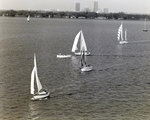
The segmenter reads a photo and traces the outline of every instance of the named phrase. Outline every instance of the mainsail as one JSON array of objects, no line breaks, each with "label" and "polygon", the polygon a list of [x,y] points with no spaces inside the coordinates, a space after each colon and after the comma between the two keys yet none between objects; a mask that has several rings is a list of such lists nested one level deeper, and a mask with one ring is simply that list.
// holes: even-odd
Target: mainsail
[{"label": "mainsail", "polygon": [[87,51],[87,47],[85,41],[82,30],[76,35],[73,45],[72,50],[72,52],[75,52],[77,49],[78,51],[78,49],[77,45],[80,40],[80,50],[81,52],[83,46],[84,48],[84,50]]},{"label": "mainsail", "polygon": [[121,24],[118,30],[118,41],[120,41],[120,38],[122,42],[123,40],[123,24]]},{"label": "mainsail", "polygon": [[35,72],[36,80],[37,84],[38,92],[42,89],[42,86],[38,77],[37,71],[36,58],[35,53],[34,55],[34,62]]},{"label": "mainsail", "polygon": [[27,19],[28,23],[30,20],[30,16],[28,16]]},{"label": "mainsail", "polygon": [[31,89],[30,93],[33,94],[34,94],[34,81],[35,71],[35,67],[34,67],[31,74]]},{"label": "mainsail", "polygon": [[73,44],[72,51],[73,52],[74,52],[79,49],[77,47],[77,43],[78,43],[81,32],[79,32],[76,36]]},{"label": "mainsail", "polygon": [[40,81],[38,77],[37,71],[36,58],[35,53],[34,56],[34,67],[31,74],[31,94],[34,94],[34,79],[36,79],[37,86],[38,90],[38,94],[39,92],[42,88],[41,82]]}]

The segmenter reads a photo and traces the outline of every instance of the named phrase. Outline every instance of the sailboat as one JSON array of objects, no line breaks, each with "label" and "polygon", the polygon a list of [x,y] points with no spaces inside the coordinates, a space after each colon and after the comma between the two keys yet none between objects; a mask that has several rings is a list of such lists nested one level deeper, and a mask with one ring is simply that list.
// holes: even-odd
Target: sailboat
[{"label": "sailboat", "polygon": [[90,65],[87,65],[86,60],[85,51],[83,46],[83,49],[81,51],[81,71],[83,72],[87,72],[92,70],[94,68]]},{"label": "sailboat", "polygon": [[[82,30],[78,31],[80,32],[75,36],[74,42],[72,48],[72,50],[71,51],[75,53],[73,54],[77,55],[81,55],[81,49],[83,46],[85,49],[85,55],[90,55],[90,52],[87,51],[87,47],[85,41]],[[77,49],[78,51],[78,46],[77,48],[78,42],[80,42],[80,51],[79,52],[75,52]],[[82,42],[82,47],[81,44],[81,40]]]},{"label": "sailboat", "polygon": [[[34,96],[30,99],[33,100],[37,100],[49,97],[50,93],[48,92],[44,89],[43,88],[39,79],[37,71],[36,58],[35,53],[34,55],[34,65],[31,75],[31,86],[30,93]],[[35,93],[34,82],[36,78],[37,88],[38,89],[37,93]]]},{"label": "sailboat", "polygon": [[146,32],[149,30],[146,28],[146,19],[145,17],[144,27],[143,31]]},{"label": "sailboat", "polygon": [[119,44],[124,44],[128,43],[127,38],[127,30],[125,30],[125,40],[123,37],[123,25],[122,22],[118,30],[118,34],[117,39],[118,37]]},{"label": "sailboat", "polygon": [[30,16],[27,17],[27,22],[30,22]]}]

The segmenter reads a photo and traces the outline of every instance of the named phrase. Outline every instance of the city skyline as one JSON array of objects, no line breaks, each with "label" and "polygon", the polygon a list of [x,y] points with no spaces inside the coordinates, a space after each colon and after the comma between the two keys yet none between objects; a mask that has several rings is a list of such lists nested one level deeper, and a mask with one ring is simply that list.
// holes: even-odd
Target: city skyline
[{"label": "city skyline", "polygon": [[[92,12],[94,8],[94,2],[97,1],[98,3],[98,8],[102,10],[104,10],[104,8],[108,8],[109,10],[109,12],[120,12],[133,13],[137,13],[150,14],[150,10],[149,3],[150,5],[150,0],[141,0],[137,1],[133,0],[97,0],[61,0],[61,2],[58,0],[50,0],[52,1],[46,0],[35,0],[34,2],[30,0],[10,0],[0,0],[0,10],[11,10],[9,9],[18,10],[47,10],[58,9],[61,11],[74,11],[75,9],[75,5],[76,3],[80,3],[80,10],[87,8],[91,9]],[[134,7],[135,6],[137,7]]]}]

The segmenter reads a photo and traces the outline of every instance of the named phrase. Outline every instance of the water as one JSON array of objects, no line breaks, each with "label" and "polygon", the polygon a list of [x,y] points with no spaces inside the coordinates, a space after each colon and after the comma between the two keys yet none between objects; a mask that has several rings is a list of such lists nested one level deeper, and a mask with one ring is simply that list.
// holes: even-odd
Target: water
[{"label": "water", "polygon": [[[1,17],[0,20],[0,116],[1,120],[82,120],[150,120],[150,48],[150,36],[149,32],[143,32],[144,21],[123,21],[124,26],[128,31],[128,36],[129,44],[123,45],[118,45],[117,38],[117,30],[121,21],[86,20],[54,19],[31,18],[31,22],[27,22],[25,18],[11,18]],[[87,62],[93,66],[93,71],[88,73],[81,73],[79,69],[79,64],[80,56],[73,56],[72,58],[62,59],[57,59],[56,55],[60,53],[65,54],[71,54],[71,50],[75,35],[82,29],[88,48],[92,55],[87,57]],[[36,101],[31,101],[30,88],[30,78],[33,65],[33,54],[36,53],[37,59],[38,74],[42,84],[51,94],[51,98],[46,100]],[[148,21],[148,28],[150,31],[150,24]]]}]

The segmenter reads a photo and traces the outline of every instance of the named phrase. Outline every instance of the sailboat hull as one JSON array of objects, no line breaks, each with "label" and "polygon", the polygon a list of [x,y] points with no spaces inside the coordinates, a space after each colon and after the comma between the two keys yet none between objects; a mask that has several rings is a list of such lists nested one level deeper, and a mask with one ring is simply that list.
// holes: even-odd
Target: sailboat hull
[{"label": "sailboat hull", "polygon": [[50,96],[50,93],[48,92],[45,94],[39,94],[32,96],[34,97],[30,99],[32,100],[38,100],[46,98]]},{"label": "sailboat hull", "polygon": [[146,32],[149,30],[145,29],[142,31]]},{"label": "sailboat hull", "polygon": [[127,41],[119,41],[119,44],[127,44],[129,42]]},{"label": "sailboat hull", "polygon": [[85,66],[81,68],[82,73],[83,72],[87,72],[92,70],[94,68],[91,66]]},{"label": "sailboat hull", "polygon": [[[81,54],[81,52],[75,52],[74,54],[78,56],[82,55]],[[90,52],[85,52],[85,55],[88,56],[90,55]]]}]

